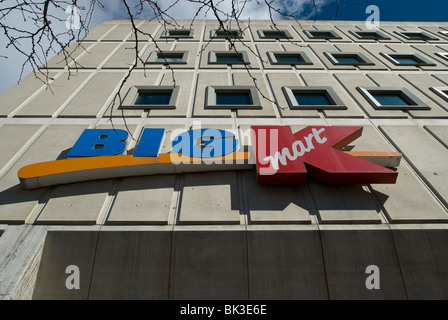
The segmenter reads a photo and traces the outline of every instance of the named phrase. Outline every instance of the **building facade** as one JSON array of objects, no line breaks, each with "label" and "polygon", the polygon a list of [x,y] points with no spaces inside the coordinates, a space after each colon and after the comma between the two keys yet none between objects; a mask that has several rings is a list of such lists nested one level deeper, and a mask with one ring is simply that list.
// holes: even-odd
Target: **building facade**
[{"label": "building facade", "polygon": [[[123,108],[112,101],[135,57],[130,21],[111,19],[93,29],[73,53],[70,72],[59,54],[42,67],[52,78],[49,89],[32,74],[0,96],[0,262],[0,297],[7,299],[405,299],[448,299],[448,163],[448,23],[383,22],[378,30],[367,30],[363,22],[335,21],[275,21],[244,21],[242,30],[229,26],[231,42],[224,37],[216,21],[178,21],[184,29],[165,28],[157,22],[137,21],[139,28],[149,35],[140,34],[138,47],[141,59],[122,89]],[[122,129],[131,133],[126,152],[132,155],[144,128],[165,128],[160,153],[172,152],[171,132],[201,128],[225,129],[238,135],[253,126],[290,126],[293,133],[309,126],[363,126],[362,136],[349,144],[345,151],[401,152],[403,157],[396,169],[398,178],[395,184],[328,185],[311,178],[303,185],[258,185],[255,169],[120,177],[72,183],[26,190],[21,187],[17,172],[26,165],[65,158],[85,129]]]}]

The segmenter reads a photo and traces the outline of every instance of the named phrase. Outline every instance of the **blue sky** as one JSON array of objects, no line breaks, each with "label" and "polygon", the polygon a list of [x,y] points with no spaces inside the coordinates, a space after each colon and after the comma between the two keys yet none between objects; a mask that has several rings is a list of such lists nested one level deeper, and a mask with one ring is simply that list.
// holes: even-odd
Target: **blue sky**
[{"label": "blue sky", "polygon": [[[380,21],[448,21],[448,0],[431,0],[427,1],[415,0],[340,0],[339,9],[337,0],[316,0],[317,10],[317,20],[353,20],[364,21],[370,15],[365,12],[368,5],[376,5],[380,10]],[[12,86],[19,80],[21,66],[25,58],[12,50],[5,49],[5,39],[3,34],[0,30],[0,69],[3,75],[0,79],[0,93]],[[127,19],[126,12],[120,0],[103,0],[104,10],[97,9],[90,24],[92,28],[108,19]],[[297,19],[314,19],[313,0],[276,0],[276,4],[289,11],[297,12]],[[241,19],[270,19],[265,6],[258,5],[256,0],[248,1]],[[191,18],[197,9],[185,0],[180,0],[178,4],[171,9],[170,14],[175,18]],[[22,20],[22,16],[17,16],[7,22],[19,26],[27,25]],[[224,0],[220,6],[224,11],[230,9],[230,0]],[[159,0],[160,5],[169,6],[174,0]],[[16,0],[5,0],[0,3],[0,8],[14,2]],[[89,0],[78,0],[78,5],[88,7]],[[197,18],[213,18],[212,14],[202,15]],[[63,19],[66,15],[63,9],[59,14]],[[64,32],[65,24],[60,22],[62,32]],[[32,70],[28,68],[24,73],[23,77]],[[135,5],[136,0],[128,0],[129,3]],[[148,12],[140,18],[149,18]],[[27,44],[23,42],[22,47],[26,48]],[[257,2],[263,4],[263,0]]]}]

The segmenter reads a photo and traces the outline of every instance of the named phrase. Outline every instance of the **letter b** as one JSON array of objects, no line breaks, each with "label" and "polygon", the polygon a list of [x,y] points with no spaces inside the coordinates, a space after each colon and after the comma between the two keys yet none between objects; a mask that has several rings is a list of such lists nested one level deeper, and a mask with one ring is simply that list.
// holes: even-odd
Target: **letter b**
[{"label": "letter b", "polygon": [[114,129],[86,129],[82,134],[70,151],[67,156],[67,158],[87,157],[106,156],[111,156],[121,154],[126,151],[126,145],[124,142],[128,136],[128,132],[124,130]]}]

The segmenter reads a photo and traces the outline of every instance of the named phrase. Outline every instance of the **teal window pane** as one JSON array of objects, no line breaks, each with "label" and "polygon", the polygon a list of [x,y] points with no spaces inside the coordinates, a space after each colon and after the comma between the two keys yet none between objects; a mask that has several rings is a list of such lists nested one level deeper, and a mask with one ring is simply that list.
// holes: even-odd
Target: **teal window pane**
[{"label": "teal window pane", "polygon": [[333,38],[333,34],[329,32],[310,32],[313,37],[316,38]]},{"label": "teal window pane", "polygon": [[393,59],[397,61],[400,64],[417,64],[421,62],[412,57],[393,57]]},{"label": "teal window pane", "polygon": [[336,60],[340,63],[358,63],[363,62],[356,56],[334,56]]},{"label": "teal window pane", "polygon": [[170,30],[169,32],[169,36],[172,37],[186,37],[190,36],[190,30]]},{"label": "teal window pane", "polygon": [[178,62],[182,62],[183,58],[183,54],[178,54],[180,55],[158,55],[156,62],[162,63],[169,62],[167,63]]},{"label": "teal window pane", "polygon": [[264,37],[271,38],[285,38],[286,36],[283,32],[279,31],[263,31]]},{"label": "teal window pane", "polygon": [[151,92],[153,93],[139,93],[134,103],[136,105],[168,105],[170,101],[171,97],[171,92],[164,92],[160,93],[156,92]]},{"label": "teal window pane", "polygon": [[275,55],[277,62],[282,63],[300,63],[304,62],[304,61],[300,55]]},{"label": "teal window pane", "polygon": [[226,54],[222,55],[218,54],[216,56],[216,61],[219,62],[225,63],[238,62],[243,62],[243,60],[240,55],[235,55],[237,54],[232,55],[230,54]]},{"label": "teal window pane", "polygon": [[315,106],[332,105],[331,101],[330,100],[325,93],[321,92],[323,93],[294,93],[296,100],[299,105],[311,105]]},{"label": "teal window pane", "polygon": [[402,96],[401,94],[397,93],[395,94],[373,94],[373,97],[377,100],[380,105],[385,106],[405,106],[410,105]]},{"label": "teal window pane", "polygon": [[422,40],[427,38],[423,35],[424,34],[417,33],[405,33],[404,35],[410,39],[415,40]]},{"label": "teal window pane", "polygon": [[377,34],[373,32],[368,32],[370,33],[358,33],[359,36],[364,39],[375,39],[379,38]]},{"label": "teal window pane", "polygon": [[253,105],[252,101],[251,96],[249,91],[245,92],[216,92],[216,104],[219,105]]}]

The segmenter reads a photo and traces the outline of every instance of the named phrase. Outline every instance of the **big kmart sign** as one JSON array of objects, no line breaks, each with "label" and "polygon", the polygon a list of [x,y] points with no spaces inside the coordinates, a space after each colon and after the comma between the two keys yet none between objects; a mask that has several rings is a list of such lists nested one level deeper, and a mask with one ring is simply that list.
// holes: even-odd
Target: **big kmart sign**
[{"label": "big kmart sign", "polygon": [[[287,126],[252,126],[249,134],[244,135],[251,140],[244,146],[233,132],[216,129],[197,129],[183,132],[171,137],[172,153],[159,153],[165,137],[165,129],[148,128],[144,130],[133,155],[125,155],[128,131],[114,129],[86,129],[70,151],[66,159],[33,164],[21,168],[18,173],[21,185],[24,189],[30,189],[74,182],[131,176],[229,170],[250,169],[256,167],[259,184],[304,184],[308,175],[329,184],[353,184],[396,183],[397,172],[385,167],[398,165],[401,154],[382,152],[365,152],[351,153],[340,150],[362,135],[362,127],[347,126],[341,127],[317,126],[309,126],[295,133]],[[379,158],[382,162],[376,164]]]}]

